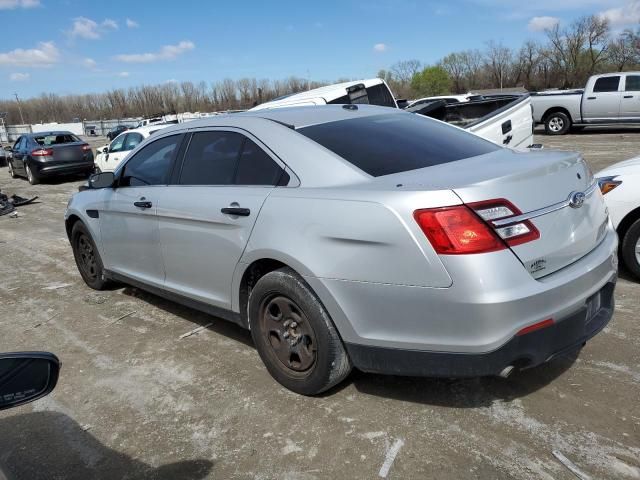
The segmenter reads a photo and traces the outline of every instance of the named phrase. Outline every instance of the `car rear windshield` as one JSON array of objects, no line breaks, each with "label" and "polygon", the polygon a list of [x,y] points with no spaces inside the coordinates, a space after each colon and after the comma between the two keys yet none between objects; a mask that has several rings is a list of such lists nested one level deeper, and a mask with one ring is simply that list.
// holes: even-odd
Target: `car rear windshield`
[{"label": "car rear windshield", "polygon": [[296,130],[343,158],[368,174],[377,177],[447,163],[496,151],[500,147],[481,138],[434,120],[410,113],[394,113],[355,118],[310,126]]},{"label": "car rear windshield", "polygon": [[35,135],[34,139],[38,144],[44,146],[64,144],[68,143],[81,142],[75,135],[71,134],[46,134],[48,135],[36,136]]}]

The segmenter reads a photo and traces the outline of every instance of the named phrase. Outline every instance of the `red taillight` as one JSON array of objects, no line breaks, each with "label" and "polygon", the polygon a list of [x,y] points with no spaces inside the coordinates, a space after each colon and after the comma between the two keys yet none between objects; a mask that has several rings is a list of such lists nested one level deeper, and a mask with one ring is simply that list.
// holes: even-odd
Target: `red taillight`
[{"label": "red taillight", "polygon": [[38,149],[31,152],[31,156],[37,157],[52,156],[53,156],[53,149],[44,149],[40,148],[42,149]]},{"label": "red taillight", "polygon": [[505,249],[506,245],[500,239],[474,212],[464,205],[449,207],[418,210],[414,212],[414,218],[427,237],[437,253],[452,255],[463,254],[486,253]]},{"label": "red taillight", "polygon": [[[530,220],[515,221],[511,223],[507,222],[509,218],[521,215],[521,211],[506,199],[495,199],[486,201],[472,203],[468,204],[480,217],[491,225],[500,238],[506,242],[511,247],[519,245],[540,238],[540,233]],[[494,224],[495,221],[500,221],[499,225]]]},{"label": "red taillight", "polygon": [[91,150],[91,146],[87,144],[83,144],[81,148],[83,152],[89,151]]},{"label": "red taillight", "polygon": [[549,318],[540,322],[530,325],[520,330],[516,334],[516,336],[520,336],[528,334],[538,330],[552,326],[555,323],[553,319]]}]

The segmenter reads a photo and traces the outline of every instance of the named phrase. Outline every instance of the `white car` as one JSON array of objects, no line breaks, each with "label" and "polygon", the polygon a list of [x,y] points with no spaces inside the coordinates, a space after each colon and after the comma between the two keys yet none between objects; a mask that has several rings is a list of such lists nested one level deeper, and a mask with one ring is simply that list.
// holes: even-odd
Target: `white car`
[{"label": "white car", "polygon": [[96,172],[114,171],[121,162],[135,147],[152,134],[166,127],[166,125],[152,125],[152,126],[126,130],[116,137],[112,142],[97,149],[95,159],[95,166]]},{"label": "white car", "polygon": [[640,156],[609,166],[597,174],[599,184],[609,211],[612,222],[618,233],[620,242],[620,257],[627,268],[636,278],[640,280]]}]

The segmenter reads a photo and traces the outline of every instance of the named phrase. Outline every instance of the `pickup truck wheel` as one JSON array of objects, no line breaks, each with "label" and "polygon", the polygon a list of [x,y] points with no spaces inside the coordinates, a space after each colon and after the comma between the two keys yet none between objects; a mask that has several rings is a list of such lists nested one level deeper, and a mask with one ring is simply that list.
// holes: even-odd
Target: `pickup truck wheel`
[{"label": "pickup truck wheel", "polygon": [[260,278],[251,291],[249,301],[249,316],[252,337],[261,358],[273,378],[288,389],[303,395],[315,395],[327,390],[344,379],[351,370],[351,363],[336,329],[323,305],[304,281],[295,272],[288,268],[283,268],[269,273]]},{"label": "pickup truck wheel", "polygon": [[40,181],[38,177],[33,173],[31,168],[27,163],[26,168],[27,178],[30,184],[32,185],[36,185],[40,183]]},{"label": "pickup truck wheel", "polygon": [[72,228],[71,237],[71,243],[75,261],[80,274],[87,285],[91,288],[97,290],[103,290],[108,286],[109,282],[105,277],[103,264],[100,255],[90,234],[87,228],[81,221],[77,221]]},{"label": "pickup truck wheel", "polygon": [[563,135],[567,133],[571,127],[571,122],[569,118],[565,113],[559,112],[555,112],[550,114],[549,114],[545,120],[545,130],[546,134],[551,135]]},{"label": "pickup truck wheel", "polygon": [[622,239],[621,246],[621,254],[623,262],[629,271],[640,281],[640,219],[634,222],[629,228]]}]

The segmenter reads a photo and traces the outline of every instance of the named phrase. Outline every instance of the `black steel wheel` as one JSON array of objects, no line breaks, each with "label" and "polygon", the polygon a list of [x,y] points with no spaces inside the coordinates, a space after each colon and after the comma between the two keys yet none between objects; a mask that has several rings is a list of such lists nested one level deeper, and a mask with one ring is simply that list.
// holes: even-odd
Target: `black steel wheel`
[{"label": "black steel wheel", "polygon": [[249,298],[249,321],[253,340],[263,362],[274,379],[290,390],[305,395],[314,395],[322,392],[341,382],[350,372],[351,364],[341,339],[328,313],[316,295],[301,277],[292,270],[286,267],[268,273],[259,279],[251,290]]},{"label": "black steel wheel", "polygon": [[86,284],[93,289],[100,290],[104,289],[108,283],[104,276],[104,270],[102,260],[93,240],[85,225],[78,220],[73,227],[71,237],[71,242],[75,260],[78,270]]}]

